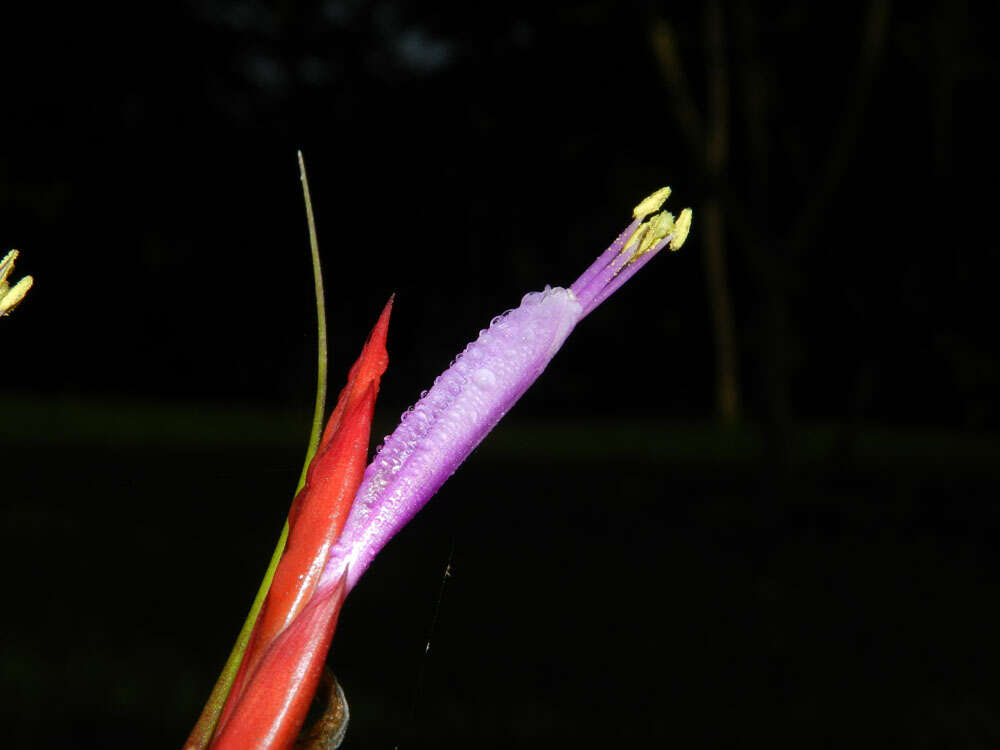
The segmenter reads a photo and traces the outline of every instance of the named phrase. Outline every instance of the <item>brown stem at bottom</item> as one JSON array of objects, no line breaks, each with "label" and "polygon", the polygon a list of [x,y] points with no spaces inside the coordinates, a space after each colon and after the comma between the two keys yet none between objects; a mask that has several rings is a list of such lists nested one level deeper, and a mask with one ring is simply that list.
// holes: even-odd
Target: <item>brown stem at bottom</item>
[{"label": "brown stem at bottom", "polygon": [[294,746],[295,750],[337,750],[343,742],[349,722],[349,709],[343,690],[327,666],[325,667],[311,707],[305,723]]}]

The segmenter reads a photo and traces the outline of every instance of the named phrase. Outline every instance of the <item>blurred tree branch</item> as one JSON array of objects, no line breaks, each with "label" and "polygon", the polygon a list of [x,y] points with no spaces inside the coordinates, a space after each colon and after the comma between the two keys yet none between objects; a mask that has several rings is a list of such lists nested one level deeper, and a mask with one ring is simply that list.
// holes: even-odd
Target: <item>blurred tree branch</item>
[{"label": "blurred tree branch", "polygon": [[890,0],[872,0],[867,9],[858,61],[836,133],[819,177],[813,184],[815,189],[808,197],[790,233],[786,244],[794,252],[800,251],[814,240],[834,194],[841,184],[859,136],[867,104],[869,100],[875,73],[883,52],[891,6]]},{"label": "blurred tree branch", "polygon": [[691,151],[700,155],[700,167],[709,181],[709,193],[702,208],[700,221],[709,303],[714,329],[717,415],[724,424],[733,424],[738,420],[740,409],[740,393],[731,296],[726,265],[724,208],[718,191],[725,180],[729,148],[729,88],[724,39],[724,21],[719,0],[712,0],[706,4],[706,37],[708,52],[708,118],[703,121],[691,96],[682,67],[675,36],[668,22],[662,17],[656,17],[650,27],[650,41],[662,75],[673,97],[675,105],[672,109]]},{"label": "blurred tree branch", "polygon": [[763,232],[753,217],[767,215],[770,151],[768,72],[756,45],[758,8],[747,2],[737,5],[735,15],[739,44],[736,51],[752,174],[740,188],[732,188],[729,177],[730,97],[724,15],[720,1],[711,0],[705,4],[707,98],[704,118],[687,83],[676,34],[666,18],[654,10],[648,38],[662,79],[671,99],[670,109],[707,186],[700,224],[715,341],[717,414],[725,424],[739,419],[740,385],[732,300],[726,264],[725,236],[728,227],[739,237],[753,278],[760,287],[765,338],[761,364],[770,420],[778,433],[784,432],[789,416],[789,377],[785,347],[788,332],[786,262],[800,253],[814,241],[852,159],[884,48],[891,7],[889,0],[871,0],[865,13],[860,50],[839,122],[824,161],[787,234],[782,238]]}]

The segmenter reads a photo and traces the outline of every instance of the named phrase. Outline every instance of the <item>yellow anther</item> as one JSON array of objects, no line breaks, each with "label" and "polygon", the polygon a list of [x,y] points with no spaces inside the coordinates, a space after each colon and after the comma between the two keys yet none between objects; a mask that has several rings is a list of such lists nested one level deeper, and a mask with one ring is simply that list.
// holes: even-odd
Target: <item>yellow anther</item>
[{"label": "yellow anther", "polygon": [[671,193],[670,187],[664,187],[651,194],[638,204],[633,210],[633,217],[636,219],[641,219],[659,210]]},{"label": "yellow anther", "polygon": [[15,261],[18,255],[18,251],[12,250],[0,260],[0,317],[6,315],[20,303],[33,284],[32,276],[25,277],[11,287],[7,281],[8,276],[12,272]]},{"label": "yellow anther", "polygon": [[0,284],[4,284],[13,267],[14,263],[20,252],[16,250],[10,250],[0,261]]},{"label": "yellow anther", "polygon": [[622,253],[628,252],[631,248],[645,236],[649,228],[649,222],[640,225],[626,243],[622,249]]},{"label": "yellow anther", "polygon": [[[0,288],[0,317],[5,316],[17,306],[23,299],[33,284],[33,279],[30,275],[22,279],[8,291]],[[7,287],[6,281],[2,286]]]},{"label": "yellow anther", "polygon": [[673,229],[673,236],[670,241],[669,246],[670,250],[674,251],[680,248],[684,243],[689,233],[692,220],[692,212],[690,208],[686,208],[681,211],[674,224]]},{"label": "yellow anther", "polygon": [[642,240],[636,253],[637,257],[652,249],[655,245],[672,232],[674,225],[674,217],[670,212],[664,211],[653,216],[647,223],[649,228]]}]

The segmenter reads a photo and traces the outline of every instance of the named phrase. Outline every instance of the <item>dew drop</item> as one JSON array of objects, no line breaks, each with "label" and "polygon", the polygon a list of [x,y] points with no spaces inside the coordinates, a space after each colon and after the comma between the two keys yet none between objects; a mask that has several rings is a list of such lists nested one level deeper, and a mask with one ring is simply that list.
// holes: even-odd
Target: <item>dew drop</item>
[{"label": "dew drop", "polygon": [[486,368],[482,368],[475,371],[471,378],[475,386],[485,390],[492,389],[496,384],[496,377],[492,371]]}]

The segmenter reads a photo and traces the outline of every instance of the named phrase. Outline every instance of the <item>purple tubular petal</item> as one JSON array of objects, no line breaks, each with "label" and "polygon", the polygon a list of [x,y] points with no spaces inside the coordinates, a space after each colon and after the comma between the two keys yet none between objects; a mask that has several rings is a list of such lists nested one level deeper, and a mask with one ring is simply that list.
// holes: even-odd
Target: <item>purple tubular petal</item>
[{"label": "purple tubular petal", "polygon": [[323,578],[337,577],[348,565],[347,588],[351,589],[386,542],[414,516],[542,372],[581,317],[581,306],[572,292],[558,287],[524,296],[521,306],[499,317],[470,344],[447,371],[437,378],[433,387],[404,415],[399,428],[388,438],[365,473],[341,537],[331,551]]},{"label": "purple tubular petal", "polygon": [[633,257],[634,249],[623,251],[624,246],[643,222],[636,218],[568,290],[557,287],[525,295],[519,307],[495,318],[421,397],[403,416],[400,425],[387,439],[366,471],[340,538],[330,551],[322,582],[337,581],[346,569],[346,590],[352,589],[377,553],[418,512],[543,371],[578,322],[623,285],[668,242],[669,236],[639,257]]}]

